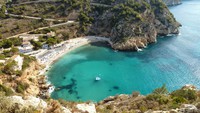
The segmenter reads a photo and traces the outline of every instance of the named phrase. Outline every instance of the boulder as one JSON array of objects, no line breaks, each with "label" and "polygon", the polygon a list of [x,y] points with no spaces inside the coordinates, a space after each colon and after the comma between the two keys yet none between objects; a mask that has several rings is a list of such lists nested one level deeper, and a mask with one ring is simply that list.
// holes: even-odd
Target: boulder
[{"label": "boulder", "polygon": [[78,104],[77,103],[76,108],[82,112],[92,113],[96,113],[96,109],[94,104],[93,103],[89,103],[89,104],[84,103],[82,104]]},{"label": "boulder", "polygon": [[183,104],[180,109],[181,112],[186,113],[198,113],[198,108],[197,110],[196,106],[189,104]]}]

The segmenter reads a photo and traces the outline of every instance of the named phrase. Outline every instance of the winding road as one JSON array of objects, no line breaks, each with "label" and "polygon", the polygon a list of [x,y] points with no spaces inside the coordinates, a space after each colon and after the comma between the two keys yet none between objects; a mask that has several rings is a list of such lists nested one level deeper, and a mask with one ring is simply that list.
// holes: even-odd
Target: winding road
[{"label": "winding road", "polygon": [[[56,27],[69,24],[73,23],[77,23],[73,21],[70,21],[64,22],[64,20],[52,19],[48,18],[44,18],[44,20],[49,21],[54,21],[63,22],[65,23],[55,24],[50,26],[38,28],[30,31],[18,34],[13,36],[8,37],[6,38],[11,38],[20,36],[21,35],[28,34],[30,32],[38,30],[42,30],[43,29]],[[19,17],[23,18],[32,19],[39,20],[43,18],[39,17],[35,17],[22,15],[18,15],[9,13],[8,12],[6,9],[5,14],[10,16],[13,17]],[[14,4],[11,5],[19,5],[30,4],[37,3],[52,2],[57,2],[60,0],[39,0],[37,1],[23,2],[24,3]],[[110,5],[103,4],[91,2],[90,4],[94,6],[109,7],[113,7]]]},{"label": "winding road", "polygon": [[[39,0],[35,1],[32,1],[20,3],[15,4],[11,4],[16,6],[17,5],[23,5],[28,4],[39,3],[52,2],[59,2],[59,0]],[[62,0],[60,0],[60,1],[61,1]]]},{"label": "winding road", "polygon": [[18,34],[13,36],[7,37],[7,39],[11,38],[18,37],[21,35],[24,35],[29,33],[30,32],[38,30],[43,30],[44,29],[56,27],[70,24],[75,23],[77,22],[73,21],[66,21],[68,22],[58,24],[50,25],[52,26],[42,27],[38,28],[30,31]]},{"label": "winding road", "polygon": [[[11,4],[15,6],[19,5],[32,4],[39,3],[52,2],[58,2],[62,0],[39,0],[37,1],[32,1],[20,3],[16,4]],[[110,5],[102,4],[94,2],[89,3],[94,6],[108,7],[113,7]]]},{"label": "winding road", "polygon": [[[30,19],[41,20],[43,18],[39,17],[34,17],[30,16],[20,15],[13,14],[6,12],[5,14],[10,16],[13,17],[17,17]],[[53,19],[45,18],[44,19],[44,20],[49,21],[54,21],[63,22],[64,20]]]},{"label": "winding road", "polygon": [[[8,12],[6,9],[5,14],[10,16],[13,17],[17,17],[30,19],[34,19],[38,20],[43,19],[41,17],[37,17],[22,15],[20,15],[9,13]],[[53,2],[59,2],[59,0],[39,0],[37,1],[33,1],[25,2],[17,4],[11,4],[15,6],[16,5],[20,5],[31,4],[38,3]],[[93,2],[89,3],[94,6],[108,7],[109,8],[113,6],[109,5],[103,4]],[[63,22],[64,20],[53,19],[49,18],[44,18],[44,20],[49,21],[54,21]]]}]

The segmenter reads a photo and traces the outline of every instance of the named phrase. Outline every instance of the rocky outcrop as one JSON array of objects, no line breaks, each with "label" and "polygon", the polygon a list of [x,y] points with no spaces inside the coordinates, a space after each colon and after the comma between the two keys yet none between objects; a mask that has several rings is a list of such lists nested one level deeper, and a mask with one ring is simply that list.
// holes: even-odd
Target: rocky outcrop
[{"label": "rocky outcrop", "polygon": [[[133,92],[132,95],[127,95],[123,94],[115,96],[111,96],[105,99],[98,103],[96,107],[97,111],[103,111],[119,113],[125,112],[128,113],[176,113],[200,113],[200,104],[198,101],[200,92],[192,85],[185,85],[185,86],[178,90],[173,91],[173,92],[168,94],[168,93],[163,94],[159,93],[160,94],[153,93],[146,96],[141,95],[137,92]],[[163,91],[163,88],[158,90]]]},{"label": "rocky outcrop", "polygon": [[164,1],[167,6],[172,6],[181,4],[182,0],[163,0],[163,3]]},{"label": "rocky outcrop", "polygon": [[38,76],[39,70],[43,69],[42,68],[37,62],[31,62],[30,65],[30,67],[29,67],[23,72],[21,77],[17,78],[18,81],[23,81],[25,83],[29,84],[29,86],[26,90],[25,93],[26,95],[30,95],[37,96],[38,95],[40,91],[39,86],[40,86],[38,82],[38,81],[41,77],[42,76]]},{"label": "rocky outcrop", "polygon": [[20,96],[12,96],[7,98],[10,103],[11,101],[10,105],[12,106],[12,104],[18,104],[22,107],[27,107],[32,106],[33,108],[40,109],[46,109],[47,107],[47,103],[41,99],[39,98],[37,98],[33,96],[28,96],[24,98],[23,98]]},{"label": "rocky outcrop", "polygon": [[44,101],[43,99],[32,96],[23,96],[25,97],[19,96],[10,96],[6,97],[0,97],[1,101],[0,106],[0,112],[3,113],[12,113],[16,112],[21,113],[73,113],[67,108],[62,106],[59,102],[54,100]]},{"label": "rocky outcrop", "polygon": [[88,104],[84,103],[82,104],[78,104],[76,105],[77,109],[81,111],[82,112],[92,113],[96,113],[95,103],[94,105],[94,103],[90,103]]},{"label": "rocky outcrop", "polygon": [[200,109],[196,109],[198,108],[194,105],[190,104],[184,104],[179,107],[181,108],[173,109],[172,109],[168,111],[163,111],[161,110],[157,111],[149,110],[144,113],[199,113],[200,111]]},{"label": "rocky outcrop", "polygon": [[136,0],[138,1],[132,0],[128,1],[126,0],[122,0],[120,1],[116,0],[116,2],[112,4],[113,8],[105,8],[104,12],[100,14],[99,12],[96,12],[95,18],[95,22],[92,26],[90,30],[91,33],[97,35],[103,36],[110,37],[113,44],[112,45],[113,48],[119,50],[138,50],[145,47],[150,43],[153,43],[157,41],[156,37],[160,35],[163,36],[170,34],[178,34],[179,30],[178,29],[180,25],[175,19],[168,9],[166,5],[161,1],[153,0]]}]

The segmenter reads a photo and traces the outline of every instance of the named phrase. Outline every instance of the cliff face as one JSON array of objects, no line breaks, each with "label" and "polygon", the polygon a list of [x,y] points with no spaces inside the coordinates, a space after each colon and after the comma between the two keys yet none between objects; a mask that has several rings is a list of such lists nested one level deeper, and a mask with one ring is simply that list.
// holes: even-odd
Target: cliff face
[{"label": "cliff face", "polygon": [[181,1],[183,0],[163,0],[163,3],[164,1],[166,5],[169,6],[177,5],[181,4]]},{"label": "cliff face", "polygon": [[92,34],[103,36],[110,37],[113,44],[112,45],[113,48],[119,50],[139,50],[139,48],[144,48],[149,43],[157,42],[156,41],[157,36],[160,35],[164,36],[170,34],[178,34],[179,32],[178,28],[180,25],[175,19],[168,9],[167,7],[162,1],[158,0],[122,0],[120,1],[116,0],[115,3],[110,4],[113,7],[107,7],[102,14],[102,11],[101,14],[97,12],[95,13],[99,15],[95,17],[95,22],[92,26],[90,32],[94,33]]}]

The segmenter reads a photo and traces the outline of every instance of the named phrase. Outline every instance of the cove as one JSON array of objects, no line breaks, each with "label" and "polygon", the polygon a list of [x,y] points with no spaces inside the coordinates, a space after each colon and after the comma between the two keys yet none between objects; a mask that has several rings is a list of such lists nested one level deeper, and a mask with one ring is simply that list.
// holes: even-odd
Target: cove
[{"label": "cove", "polygon": [[[141,52],[118,52],[114,51],[105,44],[99,43],[84,45],[66,54],[53,64],[51,69],[47,73],[49,81],[54,85],[56,89],[51,95],[52,98],[59,99],[59,98],[71,101],[99,101],[109,96],[120,94],[130,94],[134,91],[138,91],[145,95],[151,93],[156,88],[160,87],[165,83],[169,91],[171,91],[180,88],[186,84],[192,84],[200,88],[200,19],[200,0],[191,0],[189,1],[183,1],[183,4],[175,7],[170,7],[170,11],[174,14],[175,18],[182,24],[182,28],[180,29],[181,35],[177,36],[163,37],[158,38],[158,43],[149,45],[148,47]],[[95,81],[95,76],[99,76],[102,79],[99,81]]]}]

